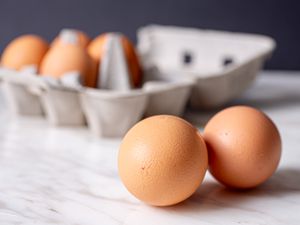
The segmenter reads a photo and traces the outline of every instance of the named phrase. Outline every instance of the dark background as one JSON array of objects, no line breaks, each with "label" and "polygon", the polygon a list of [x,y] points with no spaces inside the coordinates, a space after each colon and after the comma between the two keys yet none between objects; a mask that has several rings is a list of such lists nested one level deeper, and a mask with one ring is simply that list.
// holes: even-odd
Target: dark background
[{"label": "dark background", "polygon": [[1,50],[13,38],[21,34],[28,33],[34,33],[39,34],[50,40],[58,33],[61,28],[75,28],[84,30],[93,37],[100,33],[110,31],[119,31],[128,35],[132,40],[136,41],[136,31],[139,27],[152,23],[214,29],[265,34],[275,38],[278,45],[273,58],[267,64],[267,69],[286,69],[293,70],[300,69],[300,1],[266,0],[157,0],[85,0],[62,1],[54,0],[50,1],[36,0],[0,0],[0,46]]}]

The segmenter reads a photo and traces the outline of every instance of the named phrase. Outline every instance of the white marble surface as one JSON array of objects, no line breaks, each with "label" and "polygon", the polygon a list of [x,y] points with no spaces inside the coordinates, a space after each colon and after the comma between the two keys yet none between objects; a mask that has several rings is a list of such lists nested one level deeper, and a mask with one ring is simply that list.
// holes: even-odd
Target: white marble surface
[{"label": "white marble surface", "polygon": [[[279,169],[268,182],[256,189],[245,192],[233,192],[226,189],[214,181],[208,173],[200,189],[188,200],[176,206],[164,208],[159,208],[148,206],[138,201],[128,193],[119,180],[117,173],[117,153],[120,140],[101,140],[94,137],[84,129],[71,129],[63,128],[57,129],[49,126],[42,120],[32,119],[14,120],[10,118],[6,111],[0,95],[0,225],[23,224],[40,224],[89,225],[132,224],[143,225],[152,224],[161,225],[170,224],[174,225],[179,224],[271,224],[300,225],[300,219],[300,72],[297,77],[285,72],[278,73],[271,77],[267,75],[260,76],[255,85],[240,99],[235,102],[257,106],[267,113],[279,127],[283,141],[283,154]],[[202,121],[203,116],[195,112],[190,112],[185,116],[196,124]]]}]

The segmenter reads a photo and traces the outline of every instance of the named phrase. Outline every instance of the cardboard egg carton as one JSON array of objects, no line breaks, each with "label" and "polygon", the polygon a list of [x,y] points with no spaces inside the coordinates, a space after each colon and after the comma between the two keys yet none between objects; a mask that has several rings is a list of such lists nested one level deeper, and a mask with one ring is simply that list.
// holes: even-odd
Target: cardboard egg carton
[{"label": "cardboard egg carton", "polygon": [[86,88],[80,85],[79,79],[80,75],[76,71],[66,74],[59,79],[39,76],[34,69],[19,72],[2,68],[0,72],[8,105],[14,114],[30,116],[44,116],[52,124],[58,126],[88,126],[92,132],[101,137],[119,137],[125,134],[136,122],[145,117],[160,114],[182,115],[189,100],[192,107],[201,108],[208,108],[217,107],[227,102],[237,96],[251,84],[258,72],[275,47],[274,40],[264,36],[242,34],[194,29],[155,26],[149,26],[138,30],[138,47],[145,70],[144,85],[140,88],[134,89],[131,81],[127,64],[118,34],[113,35],[107,43],[106,50],[106,57],[102,59],[97,88]]},{"label": "cardboard egg carton", "polygon": [[171,80],[176,80],[184,78],[189,78],[193,79],[195,83],[190,98],[190,105],[195,108],[215,108],[223,105],[241,94],[253,81],[266,60],[270,57],[276,45],[274,40],[269,37],[261,35],[248,34],[189,28],[184,28],[169,26],[149,25],[138,30],[138,48],[146,74],[146,79]]}]

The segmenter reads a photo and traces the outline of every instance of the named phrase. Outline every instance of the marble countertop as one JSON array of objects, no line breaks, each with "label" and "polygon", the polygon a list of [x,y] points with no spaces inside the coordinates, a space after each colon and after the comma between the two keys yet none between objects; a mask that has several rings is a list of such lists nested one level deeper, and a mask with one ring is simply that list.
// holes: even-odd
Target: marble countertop
[{"label": "marble countertop", "polygon": [[[130,195],[119,180],[117,172],[117,154],[120,140],[106,139],[102,140],[92,136],[85,128],[53,128],[41,119],[24,119],[12,120],[5,109],[2,97],[0,95],[0,225],[20,224],[25,225],[39,224],[74,225],[124,224],[125,225],[170,224],[174,225],[179,224],[237,224],[300,225],[300,219],[300,73],[274,72],[271,77],[268,71],[264,73],[257,81],[240,99],[236,100],[233,104],[248,104],[259,108],[266,112],[278,126],[282,136],[283,144],[283,154],[278,170],[265,184],[258,188],[247,192],[232,192],[220,185],[207,173],[203,184],[191,198],[184,202],[175,206],[163,208],[147,206]],[[185,116],[200,128],[203,121],[210,114],[190,111]]]}]

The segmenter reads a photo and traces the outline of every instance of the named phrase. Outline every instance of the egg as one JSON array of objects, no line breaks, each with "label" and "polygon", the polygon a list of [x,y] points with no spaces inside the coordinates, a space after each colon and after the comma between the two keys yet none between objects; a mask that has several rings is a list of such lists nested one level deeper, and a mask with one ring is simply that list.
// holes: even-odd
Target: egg
[{"label": "egg", "polygon": [[73,36],[75,40],[74,41],[79,45],[85,48],[87,47],[90,42],[90,39],[88,35],[84,32],[79,30],[73,29],[63,29],[59,34],[53,41],[51,44],[52,47],[56,45],[63,44],[64,40],[64,36],[72,35]]},{"label": "egg", "polygon": [[178,117],[166,115],[160,115],[147,118],[141,121],[128,131],[123,140],[119,151],[118,162],[119,175],[126,188],[137,198],[146,203],[156,206],[164,206],[173,205],[186,199],[193,194],[202,182],[206,172],[208,164],[207,151],[205,143],[198,131],[190,124],[184,120]]},{"label": "egg", "polygon": [[[121,35],[121,40],[126,59],[127,61],[128,69],[130,73],[132,82],[133,82],[133,86],[136,87],[140,86],[142,81],[142,71],[138,57],[133,44],[132,44],[128,38],[123,35]],[[114,33],[106,33],[101,35],[100,35],[93,40],[91,42],[88,47],[88,51],[91,57],[101,66],[101,61],[102,59],[105,55],[105,46],[107,42],[109,39],[110,35],[114,35]]]},{"label": "egg", "polygon": [[213,117],[209,121],[205,127],[204,132],[204,138],[207,145],[209,158],[209,169],[211,173],[218,181],[231,188],[243,189],[256,187],[268,179],[274,172],[279,164],[281,153],[281,140],[279,132],[274,123],[262,112],[254,108],[245,106],[235,106],[226,109],[218,113]]},{"label": "egg", "polygon": [[10,42],[3,52],[1,59],[1,66],[12,69],[19,70],[26,66],[31,66],[33,65],[38,67],[42,60],[48,49],[48,44],[45,40],[40,37],[36,35],[29,34],[27,35],[23,35],[17,38]]},{"label": "egg", "polygon": [[97,68],[96,63],[88,54],[86,50],[79,45],[72,43],[62,43],[64,44],[55,45],[48,51],[43,60],[40,67],[40,73],[43,75],[51,76],[56,78],[60,78],[62,76],[66,73],[75,71],[79,72],[82,77],[83,82],[85,86],[91,87],[95,87],[97,82]]},{"label": "egg", "polygon": [[105,48],[104,47],[107,40],[107,38],[109,34],[107,33],[100,35],[96,37],[96,38],[91,41],[87,48],[88,52],[92,58],[96,61],[100,61]]}]

